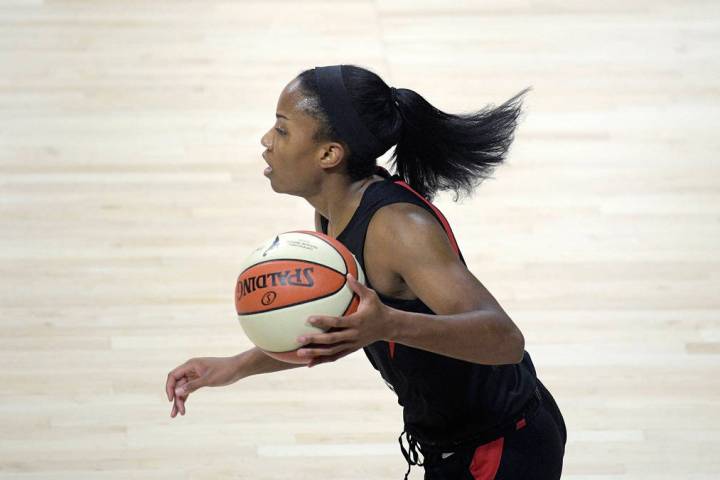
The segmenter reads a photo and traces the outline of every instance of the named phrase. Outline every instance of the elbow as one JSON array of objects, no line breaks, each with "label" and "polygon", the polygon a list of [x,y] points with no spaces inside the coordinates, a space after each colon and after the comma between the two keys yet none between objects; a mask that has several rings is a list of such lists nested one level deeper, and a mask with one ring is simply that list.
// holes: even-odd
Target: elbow
[{"label": "elbow", "polygon": [[523,361],[525,350],[525,341],[522,333],[514,324],[510,333],[509,331],[509,338],[507,344],[509,348],[508,351],[508,359],[510,364],[517,364]]},{"label": "elbow", "polygon": [[516,361],[513,363],[519,363],[523,360],[525,352],[525,342],[524,337],[522,333],[519,329],[516,329],[515,337],[516,339],[515,344],[516,346],[514,350],[515,354]]},{"label": "elbow", "polygon": [[523,334],[508,317],[500,331],[497,332],[497,349],[494,353],[494,357],[491,364],[494,365],[512,365],[521,363],[524,358],[525,352],[525,342]]}]

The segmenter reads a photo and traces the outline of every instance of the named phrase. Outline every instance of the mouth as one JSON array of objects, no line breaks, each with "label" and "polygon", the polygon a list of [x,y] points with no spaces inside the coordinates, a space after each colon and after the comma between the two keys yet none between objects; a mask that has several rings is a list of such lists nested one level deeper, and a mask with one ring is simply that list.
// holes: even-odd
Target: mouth
[{"label": "mouth", "polygon": [[268,176],[272,171],[273,170],[269,163],[267,159],[267,152],[263,152],[262,155],[263,159],[265,160],[268,165],[269,166],[265,168],[264,173],[265,176]]}]

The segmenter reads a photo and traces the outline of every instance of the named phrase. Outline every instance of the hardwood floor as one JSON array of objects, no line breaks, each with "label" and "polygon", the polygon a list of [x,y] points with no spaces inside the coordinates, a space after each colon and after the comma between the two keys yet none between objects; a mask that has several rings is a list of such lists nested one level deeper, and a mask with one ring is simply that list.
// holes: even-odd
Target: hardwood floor
[{"label": "hardwood floor", "polygon": [[[194,356],[231,356],[250,347],[234,314],[233,293],[238,264],[257,243],[277,232],[313,228],[313,209],[300,198],[275,194],[264,177],[260,136],[272,125],[279,91],[300,71],[320,64],[353,63],[375,70],[392,86],[414,89],[443,111],[464,112],[503,102],[532,85],[508,160],[471,198],[456,204],[445,194],[436,203],[450,221],[469,266],[522,330],[539,375],[562,408],[569,431],[563,478],[570,480],[708,480],[720,477],[720,135],[720,6],[710,1],[546,2],[340,1],[336,2],[104,1],[0,1],[0,451],[0,479],[400,479],[407,468],[396,441],[402,427],[401,407],[360,352],[331,365],[253,377],[224,388],[202,389],[189,397],[186,416],[172,419],[163,386],[169,369]],[[422,479],[422,469],[414,467],[410,478]]]}]

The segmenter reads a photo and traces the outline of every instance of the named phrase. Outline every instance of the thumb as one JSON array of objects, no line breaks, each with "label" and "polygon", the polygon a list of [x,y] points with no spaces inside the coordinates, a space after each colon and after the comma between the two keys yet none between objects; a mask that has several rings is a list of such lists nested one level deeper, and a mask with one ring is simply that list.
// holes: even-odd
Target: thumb
[{"label": "thumb", "polygon": [[200,376],[200,378],[190,381],[179,387],[175,391],[176,395],[181,396],[185,396],[193,392],[204,385],[204,378]]},{"label": "thumb", "polygon": [[348,283],[350,287],[361,299],[365,297],[368,293],[369,289],[355,278],[352,274],[348,273],[346,277],[347,277]]}]

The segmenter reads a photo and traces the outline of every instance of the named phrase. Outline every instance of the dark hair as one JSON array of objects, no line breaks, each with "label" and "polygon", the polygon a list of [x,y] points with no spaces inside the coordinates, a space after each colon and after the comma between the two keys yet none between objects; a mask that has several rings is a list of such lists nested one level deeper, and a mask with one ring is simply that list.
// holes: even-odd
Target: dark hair
[{"label": "dark hair", "polygon": [[[424,197],[431,199],[437,191],[448,190],[455,191],[457,199],[461,191],[469,195],[482,180],[489,178],[495,167],[503,162],[511,143],[521,110],[520,98],[531,88],[525,89],[498,107],[489,106],[479,111],[463,114],[448,114],[434,107],[415,91],[399,87],[396,92],[397,107],[394,103],[390,88],[378,75],[366,69],[352,65],[342,65],[343,79],[352,104],[367,127],[386,148],[396,145],[390,160],[399,176]],[[321,106],[312,68],[298,75],[301,89],[307,98],[302,108],[305,113],[317,119],[320,125],[315,135],[315,140],[341,141]],[[351,150],[347,160],[347,172],[353,181],[373,175],[377,159],[355,158]]]}]

